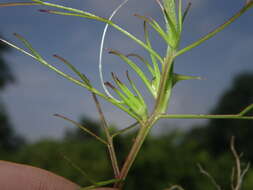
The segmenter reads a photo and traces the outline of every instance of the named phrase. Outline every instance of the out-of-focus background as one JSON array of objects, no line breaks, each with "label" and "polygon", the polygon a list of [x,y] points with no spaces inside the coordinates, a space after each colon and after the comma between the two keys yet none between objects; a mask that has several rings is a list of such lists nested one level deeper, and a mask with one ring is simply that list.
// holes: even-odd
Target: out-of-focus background
[{"label": "out-of-focus background", "polygon": [[[86,90],[67,81],[23,54],[0,44],[0,157],[2,159],[25,163],[44,168],[69,178],[82,185],[88,185],[87,178],[73,168],[63,157],[67,157],[90,175],[94,180],[105,179],[111,176],[112,172],[108,161],[104,159],[107,155],[103,146],[67,122],[53,116],[56,113],[62,114],[87,126],[96,133],[102,135],[96,109],[90,95]],[[233,134],[236,138],[236,144],[239,151],[244,153],[244,162],[253,160],[253,154],[251,150],[253,130],[253,121],[215,120],[163,120],[156,125],[138,158],[135,167],[131,171],[127,183],[126,189],[162,189],[176,183],[180,184],[186,189],[213,189],[211,182],[201,175],[195,163],[201,163],[217,180],[223,187],[229,187],[231,170],[234,165],[233,159],[229,149],[229,140]],[[253,92],[252,83],[253,79],[252,46],[253,42],[252,11],[250,11],[214,38],[178,58],[175,67],[177,73],[196,76],[200,76],[205,80],[187,81],[179,84],[175,87],[168,113],[205,113],[222,114],[236,113],[253,102]],[[69,72],[67,68],[51,55],[59,54],[68,60],[89,77],[95,86],[102,91],[98,70],[98,53],[104,24],[80,18],[59,16],[38,12],[44,6],[31,6],[29,7],[12,7],[0,8],[0,29],[1,37],[21,46],[23,45],[11,34],[15,32],[23,36],[50,62],[64,71]],[[192,7],[185,23],[181,47],[188,45],[215,28],[231,16],[243,6],[244,1],[224,1],[192,0]],[[163,24],[163,19],[155,0],[129,0],[113,20],[118,24],[143,40],[143,22],[132,15],[136,13],[151,17]],[[104,61],[104,72],[106,80],[111,80],[110,72],[116,72],[120,77],[128,68],[115,57],[107,53],[109,47],[125,53],[139,53],[144,56],[148,55],[139,46],[115,30],[110,28],[105,42]],[[113,10],[121,2],[114,0],[76,0],[74,1],[59,1],[59,3],[86,10],[101,16],[108,17]],[[113,130],[124,128],[134,121],[116,108],[105,102],[101,101],[106,116]],[[117,150],[121,163],[135,135],[134,131],[116,138]],[[153,44],[157,51],[163,53],[166,49],[163,43],[156,34],[152,32]],[[253,170],[249,170],[245,183],[244,189],[252,189]],[[1,0],[5,2],[16,2],[11,0]],[[137,84],[142,85],[136,77]],[[145,97],[150,102],[150,96]]]}]

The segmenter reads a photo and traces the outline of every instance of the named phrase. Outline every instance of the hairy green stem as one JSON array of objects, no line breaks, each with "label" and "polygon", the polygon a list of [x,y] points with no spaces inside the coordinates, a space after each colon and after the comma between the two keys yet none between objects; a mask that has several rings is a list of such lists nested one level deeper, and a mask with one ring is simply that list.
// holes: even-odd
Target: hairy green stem
[{"label": "hairy green stem", "polygon": [[163,65],[162,72],[159,89],[157,98],[155,103],[154,112],[156,112],[156,114],[165,113],[168,106],[168,103],[170,96],[171,91],[170,93],[171,88],[169,87],[168,89],[169,82],[171,82],[169,78],[173,78],[169,76],[171,74],[171,70],[173,65],[174,56],[174,52],[175,51],[171,50],[166,57]]},{"label": "hairy green stem", "polygon": [[115,187],[121,187],[123,184],[123,182],[128,174],[129,171],[139,152],[145,140],[151,129],[155,123],[159,118],[158,115],[159,115],[165,112],[167,108],[170,95],[170,91],[168,94],[168,84],[169,80],[168,79],[172,66],[174,58],[174,51],[170,51],[167,56],[163,65],[162,77],[161,78],[160,86],[153,113],[152,114],[147,120],[142,123],[141,122],[141,127],[134,142],[121,170],[119,178],[122,182],[116,183]]},{"label": "hairy green stem", "polygon": [[142,145],[150,131],[150,130],[157,120],[158,118],[154,113],[147,121],[141,124],[141,127],[134,142],[128,155],[120,172],[119,180],[121,181],[117,183],[116,182],[115,187],[120,188],[123,186],[124,181],[127,176],[130,169],[138,154],[140,150]]}]

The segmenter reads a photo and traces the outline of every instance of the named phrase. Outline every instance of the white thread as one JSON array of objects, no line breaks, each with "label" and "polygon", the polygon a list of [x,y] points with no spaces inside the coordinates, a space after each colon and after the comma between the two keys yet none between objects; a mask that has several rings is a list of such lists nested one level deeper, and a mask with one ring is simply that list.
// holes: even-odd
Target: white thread
[{"label": "white thread", "polygon": [[[112,96],[105,85],[104,82],[103,74],[102,69],[102,64],[103,52],[105,36],[108,28],[109,24],[106,24],[105,28],[104,29],[101,42],[100,46],[99,61],[99,73],[102,86],[106,94],[111,98],[119,102],[121,102],[121,101]],[[109,18],[110,19],[107,19],[111,21],[112,19],[122,6],[126,4],[129,1],[127,0],[126,0],[120,4],[113,12]]]}]

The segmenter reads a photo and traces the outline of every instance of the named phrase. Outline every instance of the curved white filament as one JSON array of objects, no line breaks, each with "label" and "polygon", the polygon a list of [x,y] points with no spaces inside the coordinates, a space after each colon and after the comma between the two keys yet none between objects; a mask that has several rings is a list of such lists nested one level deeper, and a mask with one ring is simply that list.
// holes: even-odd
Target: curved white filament
[{"label": "curved white filament", "polygon": [[[99,70],[100,80],[103,88],[106,94],[111,98],[119,102],[121,101],[119,100],[118,100],[110,94],[110,93],[104,83],[104,79],[102,69],[103,50],[104,46],[105,37],[109,24],[106,24],[105,28],[104,29],[101,42],[100,46],[99,61]],[[109,20],[113,20],[112,19],[122,6],[124,5],[129,1],[127,0],[126,0],[122,2],[112,13],[109,18]]]}]

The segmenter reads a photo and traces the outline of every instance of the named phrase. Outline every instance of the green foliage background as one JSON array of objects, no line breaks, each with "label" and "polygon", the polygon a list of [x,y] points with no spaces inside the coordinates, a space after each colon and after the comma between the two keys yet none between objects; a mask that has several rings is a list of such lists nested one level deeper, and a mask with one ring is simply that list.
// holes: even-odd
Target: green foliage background
[{"label": "green foliage background", "polygon": [[[229,148],[229,139],[233,134],[236,138],[236,148],[240,151],[244,151],[243,162],[253,161],[251,146],[253,139],[251,138],[253,122],[252,121],[213,120],[202,126],[196,126],[186,133],[178,130],[157,136],[150,136],[145,143],[127,180],[125,189],[163,189],[174,184],[180,184],[186,189],[203,190],[211,190],[215,188],[208,179],[200,173],[196,165],[198,162],[211,174],[224,189],[230,189],[230,177],[234,161]],[[67,131],[65,136],[62,140],[45,139],[35,143],[25,145],[20,150],[8,155],[8,160],[32,165],[46,169],[63,176],[81,185],[88,185],[89,181],[86,176],[72,166],[64,157],[65,157],[83,170],[94,180],[105,180],[111,177],[113,173],[107,158],[108,156],[104,145],[96,141],[91,137],[84,133],[78,129]],[[253,95],[253,90],[249,81],[253,81],[253,73],[238,75],[231,87],[223,95],[212,113],[227,113],[233,111],[233,108],[243,107],[251,102]],[[115,138],[116,150],[121,162],[130,146],[128,143],[133,141],[134,137],[134,132]],[[87,126],[97,134],[101,133],[99,122],[92,121],[84,117],[81,122]],[[244,189],[249,190],[253,188],[253,184],[252,180],[253,174],[253,169],[250,169],[244,183]]]}]

